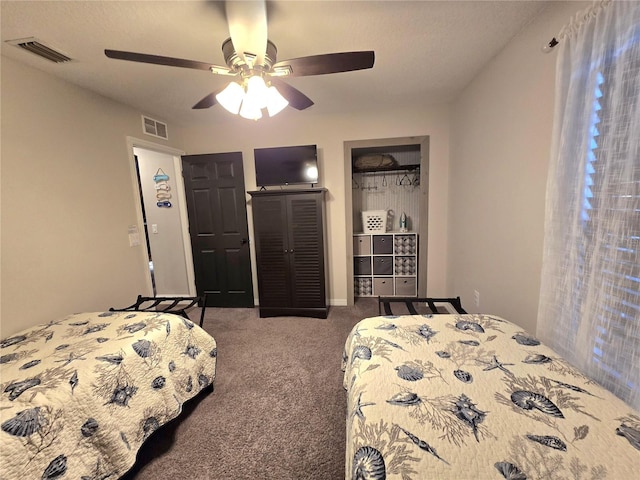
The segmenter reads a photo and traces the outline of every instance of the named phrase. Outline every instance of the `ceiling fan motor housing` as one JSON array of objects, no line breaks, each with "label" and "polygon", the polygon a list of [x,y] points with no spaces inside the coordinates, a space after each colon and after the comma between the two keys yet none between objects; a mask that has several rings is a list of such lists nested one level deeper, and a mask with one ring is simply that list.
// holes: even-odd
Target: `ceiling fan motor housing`
[{"label": "ceiling fan motor housing", "polygon": [[[247,65],[238,54],[233,45],[231,37],[223,41],[222,48],[225,62],[229,68],[238,71],[242,70],[245,68],[253,68],[257,65]],[[264,64],[261,66],[264,71],[269,71],[276,61],[277,51],[275,44],[268,40],[267,42]],[[257,55],[251,52],[244,52],[245,58],[255,59]]]}]

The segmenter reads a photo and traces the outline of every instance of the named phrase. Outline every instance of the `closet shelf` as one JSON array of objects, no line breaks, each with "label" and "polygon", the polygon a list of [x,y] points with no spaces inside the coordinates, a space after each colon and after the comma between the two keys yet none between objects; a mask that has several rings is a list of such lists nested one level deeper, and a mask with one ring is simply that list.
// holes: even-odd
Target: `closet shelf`
[{"label": "closet shelf", "polygon": [[420,169],[420,164],[411,164],[409,165],[400,165],[388,167],[381,167],[359,168],[353,168],[351,173],[365,173],[388,172],[398,172],[415,171]]}]

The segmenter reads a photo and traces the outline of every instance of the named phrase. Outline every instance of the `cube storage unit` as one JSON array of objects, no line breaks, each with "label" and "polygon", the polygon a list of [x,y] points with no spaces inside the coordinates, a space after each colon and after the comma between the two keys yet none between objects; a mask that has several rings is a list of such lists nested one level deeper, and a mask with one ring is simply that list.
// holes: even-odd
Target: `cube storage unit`
[{"label": "cube storage unit", "polygon": [[408,233],[382,232],[378,234],[355,234],[353,238],[354,266],[354,296],[417,296],[418,244],[418,233]]}]

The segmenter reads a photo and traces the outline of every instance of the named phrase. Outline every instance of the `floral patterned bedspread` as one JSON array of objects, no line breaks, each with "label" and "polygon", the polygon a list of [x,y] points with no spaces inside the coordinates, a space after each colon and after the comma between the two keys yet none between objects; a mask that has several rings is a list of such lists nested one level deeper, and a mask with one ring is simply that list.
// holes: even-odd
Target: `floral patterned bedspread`
[{"label": "floral patterned bedspread", "polygon": [[354,327],[346,342],[343,358],[344,382],[348,397],[346,461],[346,478],[351,479],[589,479],[621,479],[638,478],[640,467],[640,415],[619,399],[583,375],[547,347],[512,323],[491,315],[421,315],[376,317],[363,320]]},{"label": "floral patterned bedspread", "polygon": [[86,480],[119,478],[134,464],[137,451],[148,436],[181,412],[182,404],[214,381],[217,355],[216,342],[210,335],[189,320],[170,314],[135,312],[98,312],[77,314],[23,331],[0,342],[0,479],[71,479]]}]

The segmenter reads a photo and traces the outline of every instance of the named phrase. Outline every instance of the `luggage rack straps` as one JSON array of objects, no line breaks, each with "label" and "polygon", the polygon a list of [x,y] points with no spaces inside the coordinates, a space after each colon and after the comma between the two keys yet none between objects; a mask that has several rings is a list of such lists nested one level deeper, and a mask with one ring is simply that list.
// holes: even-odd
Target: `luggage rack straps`
[{"label": "luggage rack straps", "polygon": [[404,303],[407,309],[411,315],[417,315],[418,313],[413,303],[423,303],[427,305],[432,314],[440,314],[435,303],[447,303],[451,304],[458,314],[465,314],[467,313],[462,306],[460,297],[443,297],[439,298],[433,297],[380,297],[379,295],[378,299],[379,315],[382,315],[382,309],[385,315],[393,315],[391,305],[393,303]]},{"label": "luggage rack straps", "polygon": [[207,300],[206,295],[193,297],[147,297],[138,295],[135,303],[127,307],[121,308],[109,308],[109,310],[114,312],[121,311],[158,312],[175,314],[190,320],[187,310],[197,305],[201,305],[201,311],[199,325],[202,328],[206,307]]}]

